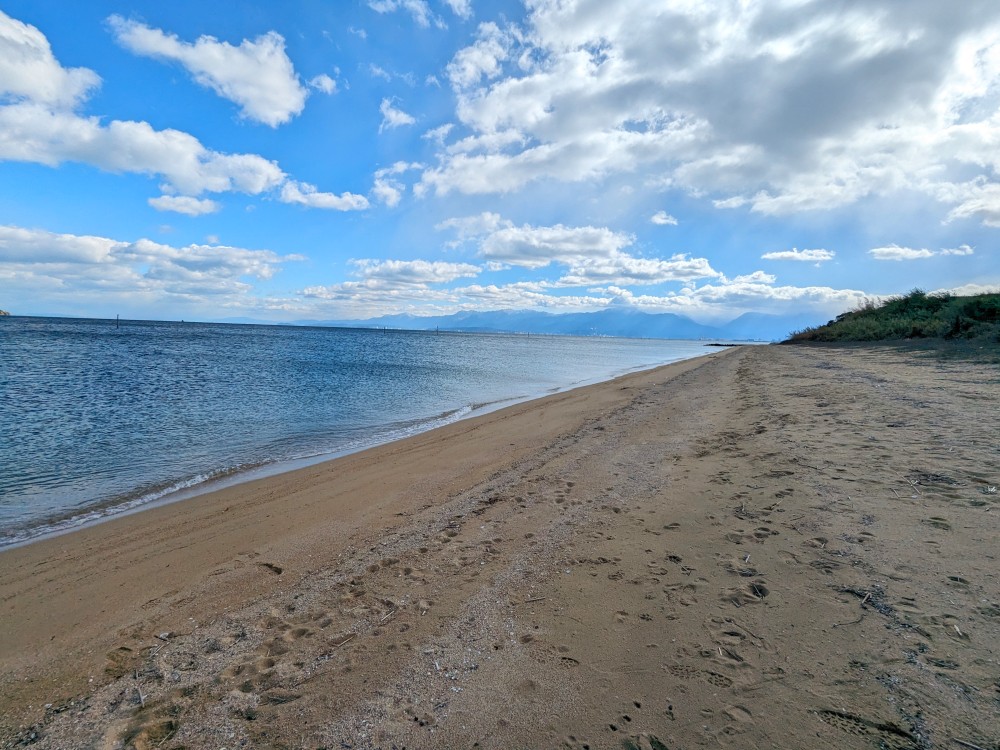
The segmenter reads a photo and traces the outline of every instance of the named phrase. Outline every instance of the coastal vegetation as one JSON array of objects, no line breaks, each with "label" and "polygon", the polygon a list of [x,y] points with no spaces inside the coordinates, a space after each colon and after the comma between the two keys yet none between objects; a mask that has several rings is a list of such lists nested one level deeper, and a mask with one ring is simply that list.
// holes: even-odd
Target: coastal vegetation
[{"label": "coastal vegetation", "polygon": [[1000,293],[959,296],[947,294],[929,294],[919,289],[915,289],[905,295],[892,297],[878,303],[870,299],[854,310],[842,314],[824,325],[808,328],[792,334],[787,343],[821,342],[857,342],[935,340],[963,342],[983,346],[1000,344]]}]

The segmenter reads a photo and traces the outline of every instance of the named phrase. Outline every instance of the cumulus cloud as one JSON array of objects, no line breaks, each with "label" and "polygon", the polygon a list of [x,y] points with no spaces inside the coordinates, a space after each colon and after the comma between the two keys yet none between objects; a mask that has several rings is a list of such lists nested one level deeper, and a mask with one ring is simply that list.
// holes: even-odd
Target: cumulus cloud
[{"label": "cumulus cloud", "polygon": [[514,38],[509,32],[502,31],[494,22],[480,23],[477,34],[477,39],[473,44],[458,51],[447,67],[447,76],[455,89],[464,89],[477,84],[483,79],[495,79],[502,71],[502,63],[507,60]]},{"label": "cumulus cloud", "polygon": [[335,80],[326,74],[321,74],[310,79],[309,84],[310,87],[325,94],[333,94],[337,92],[337,84]]},{"label": "cumulus cloud", "polygon": [[422,168],[422,164],[399,161],[389,167],[380,169],[375,172],[372,193],[379,201],[390,207],[394,207],[400,203],[405,186],[398,176],[408,171]]},{"label": "cumulus cloud", "polygon": [[165,195],[148,199],[147,203],[158,211],[171,211],[192,216],[198,216],[217,212],[221,207],[217,202],[209,199],[200,199],[188,196],[178,196]]},{"label": "cumulus cloud", "polygon": [[[889,0],[879,0],[846,9],[821,3],[797,4],[793,13],[782,3],[675,3],[666,8],[640,0],[618,2],[539,0],[531,3],[524,25],[502,29],[484,24],[473,42],[455,54],[447,70],[457,96],[456,119],[471,132],[471,146],[462,152],[446,151],[421,177],[424,192],[505,193],[542,179],[599,185],[608,176],[635,174],[640,182],[654,181],[712,199],[717,207],[777,214],[822,210],[904,190],[923,192],[944,203],[950,219],[973,218],[988,224],[1000,223],[998,105],[1000,96],[1000,5],[965,4],[954,8],[931,2],[912,3],[902,15]],[[947,197],[941,187],[975,175],[966,194]],[[499,146],[496,133],[515,132]]]},{"label": "cumulus cloud", "polygon": [[630,235],[601,227],[567,227],[560,224],[548,227],[518,226],[508,223],[482,238],[479,247],[480,255],[486,259],[529,268],[545,267],[554,261],[574,261],[590,258],[610,259],[616,255],[620,249],[631,244],[635,240]]},{"label": "cumulus cloud", "polygon": [[678,225],[678,220],[671,215],[662,210],[655,213],[650,219],[651,223],[662,226],[668,225],[670,226],[674,226]]},{"label": "cumulus cloud", "polygon": [[774,251],[765,253],[760,257],[765,260],[778,260],[791,261],[820,263],[832,260],[835,256],[835,252],[823,249],[806,249],[800,250],[796,248],[790,250],[780,251]]},{"label": "cumulus cloud", "polygon": [[[987,181],[984,176],[973,181],[960,184],[945,184],[938,186],[936,193],[940,199],[956,204],[945,218],[947,222],[965,219],[979,220],[987,227],[1000,227],[1000,184]],[[996,145],[1000,149],[1000,142]]]},{"label": "cumulus cloud", "polygon": [[391,267],[383,269],[379,261],[361,261],[372,264],[376,277],[327,286],[316,286],[301,290],[304,297],[332,305],[339,315],[350,318],[365,318],[387,313],[446,314],[467,310],[543,310],[555,313],[585,312],[625,306],[648,313],[670,312],[687,315],[699,320],[723,322],[743,312],[800,313],[806,310],[830,317],[858,305],[871,295],[859,290],[818,287],[774,286],[774,276],[758,272],[730,280],[723,278],[701,286],[687,284],[677,291],[664,294],[639,294],[616,284],[590,289],[584,294],[567,294],[557,283],[524,281],[506,284],[478,283],[444,287],[444,279],[460,274],[449,272],[439,275],[417,266],[407,270],[422,280],[409,284],[404,274],[396,274]]},{"label": "cumulus cloud", "polygon": [[951,294],[958,296],[973,296],[983,294],[996,294],[1000,293],[1000,282],[993,284],[970,283],[961,286],[935,290],[936,294],[944,293]]},{"label": "cumulus cloud", "polygon": [[364,279],[385,281],[390,284],[415,285],[441,284],[465,277],[476,277],[480,272],[480,267],[471,264],[437,261],[415,260],[410,261],[361,259],[352,261],[358,275]]},{"label": "cumulus cloud", "polygon": [[208,149],[190,134],[172,129],[157,130],[145,122],[113,120],[106,124],[96,117],[84,117],[71,112],[53,110],[36,103],[21,103],[0,107],[0,159],[33,162],[54,166],[66,161],[88,163],[110,172],[128,172],[161,176],[175,191],[191,195],[207,192],[238,191],[256,195],[280,185],[286,176],[275,162],[254,154],[227,154]]},{"label": "cumulus cloud", "polygon": [[928,249],[916,249],[892,244],[887,246],[875,248],[868,251],[871,256],[878,260],[902,261],[922,259],[938,256],[965,256],[974,254],[974,250],[968,245],[962,245],[956,248],[942,249],[936,252]]},{"label": "cumulus cloud", "polygon": [[471,264],[439,261],[355,259],[350,261],[359,280],[329,285],[314,285],[301,290],[302,297],[339,303],[347,315],[355,314],[359,317],[368,317],[372,315],[408,311],[419,307],[425,314],[429,312],[428,307],[436,302],[444,305],[456,303],[458,293],[439,287],[459,279],[475,277],[481,272],[480,267]]},{"label": "cumulus cloud", "polygon": [[511,224],[504,221],[500,215],[492,212],[484,212],[478,215],[448,219],[434,226],[438,230],[455,230],[459,241],[463,241],[491,233],[499,229],[502,224]]},{"label": "cumulus cloud", "polygon": [[383,98],[380,107],[380,111],[383,117],[382,121],[379,128],[379,134],[385,130],[413,124],[416,122],[415,118],[405,112],[394,107],[392,99],[387,98]]},{"label": "cumulus cloud", "polygon": [[[88,164],[109,172],[144,174],[161,178],[166,195],[154,200],[154,207],[170,210],[169,206],[184,206],[187,212],[208,208],[209,202],[191,202],[203,193],[240,192],[256,196],[282,187],[289,179],[276,162],[255,154],[225,153],[206,148],[194,135],[174,129],[156,130],[148,122],[115,120],[104,122],[101,117],[81,115],[75,110],[100,79],[89,70],[62,68],[52,54],[46,39],[37,29],[0,14],[0,82],[0,160],[32,162],[55,167],[66,161]],[[297,201],[309,205],[337,203],[330,194],[319,194],[314,197]],[[339,199],[360,208],[365,198],[344,193]],[[292,182],[288,193],[293,196],[310,192]]]},{"label": "cumulus cloud", "polygon": [[0,101],[34,101],[53,108],[72,108],[87,97],[89,93],[100,85],[101,79],[97,74],[86,68],[63,68],[54,57],[48,39],[35,27],[21,22],[0,11]]},{"label": "cumulus cloud", "polygon": [[676,254],[667,259],[636,258],[624,253],[616,253],[606,259],[578,259],[571,262],[565,275],[557,282],[559,286],[590,286],[598,284],[633,285],[654,285],[672,281],[687,281],[720,276],[705,258],[692,258],[685,254]]},{"label": "cumulus cloud", "polygon": [[604,227],[570,227],[559,224],[551,226],[517,225],[495,213],[485,212],[480,215],[450,219],[437,225],[438,230],[455,230],[459,242],[474,241],[478,255],[491,263],[537,270],[557,263],[565,268],[565,274],[553,284],[562,287],[591,286],[597,284],[623,284],[650,285],[673,281],[722,277],[705,258],[691,258],[684,254],[675,254],[668,258],[641,258],[624,251],[635,242],[634,236]]},{"label": "cumulus cloud", "polygon": [[316,187],[307,183],[289,180],[283,184],[280,194],[280,200],[285,203],[296,204],[308,207],[341,211],[363,210],[369,208],[369,202],[365,196],[346,192],[340,195],[318,191]]},{"label": "cumulus cloud", "polygon": [[870,249],[868,253],[878,260],[885,260],[898,261],[919,259],[932,257],[934,253],[927,249],[914,249],[893,244],[887,246]]},{"label": "cumulus cloud", "polygon": [[96,236],[65,234],[13,226],[0,226],[0,270],[9,294],[28,297],[34,289],[44,289],[51,299],[79,300],[99,295],[105,301],[108,294],[143,299],[153,303],[179,297],[191,301],[212,299],[212,306],[226,306],[248,300],[253,294],[252,279],[271,279],[284,263],[302,258],[294,255],[281,256],[269,250],[252,250],[221,245],[193,245],[175,247],[144,239],[131,242]]},{"label": "cumulus cloud", "polygon": [[[309,92],[301,83],[285,50],[285,39],[274,30],[252,40],[244,39],[238,47],[210,36],[202,36],[192,43],[180,40],[177,36],[113,14],[108,20],[117,41],[124,47],[135,54],[179,63],[191,74],[197,83],[210,89],[220,96],[240,106],[242,116],[273,127],[286,123],[303,110]],[[329,87],[333,80],[323,76],[317,78],[320,87]]]}]

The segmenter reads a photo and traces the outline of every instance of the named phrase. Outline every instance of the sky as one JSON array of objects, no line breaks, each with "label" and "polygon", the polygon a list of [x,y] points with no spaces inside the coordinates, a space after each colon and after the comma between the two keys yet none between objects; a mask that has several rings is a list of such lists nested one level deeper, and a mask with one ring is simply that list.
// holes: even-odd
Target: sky
[{"label": "sky", "polygon": [[596,311],[615,307],[682,314],[704,323],[723,323],[746,312],[832,316],[872,298],[918,289],[970,293],[1000,288],[1000,4],[995,0],[741,1],[663,0],[301,0],[218,3],[127,0],[0,0],[0,307],[16,314],[162,319],[355,320],[400,313],[438,315],[467,310]]}]

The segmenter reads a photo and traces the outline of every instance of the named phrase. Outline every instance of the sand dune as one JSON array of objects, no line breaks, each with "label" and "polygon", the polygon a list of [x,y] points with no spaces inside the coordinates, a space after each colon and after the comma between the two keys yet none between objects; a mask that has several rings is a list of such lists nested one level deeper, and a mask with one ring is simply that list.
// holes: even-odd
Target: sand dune
[{"label": "sand dune", "polygon": [[1000,748],[1000,493],[1000,387],[995,369],[871,348],[746,347],[542,399],[309,469],[246,484],[0,554],[3,616],[0,622],[0,744],[46,748],[695,748]]}]

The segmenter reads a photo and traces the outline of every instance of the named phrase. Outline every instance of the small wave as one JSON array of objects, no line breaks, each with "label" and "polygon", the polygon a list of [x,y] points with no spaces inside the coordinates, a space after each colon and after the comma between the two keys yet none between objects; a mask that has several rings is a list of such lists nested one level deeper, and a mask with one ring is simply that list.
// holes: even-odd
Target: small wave
[{"label": "small wave", "polygon": [[281,473],[400,440],[458,421],[472,413],[480,405],[470,404],[428,418],[390,425],[365,437],[347,441],[334,448],[301,451],[252,464],[244,464],[201,473],[179,480],[139,489],[134,494],[124,497],[120,496],[47,520],[40,524],[7,529],[0,533],[0,549],[19,546],[41,538],[63,534],[150,506],[182,499],[252,479]]},{"label": "small wave", "polygon": [[0,535],[0,549],[24,544],[43,537],[58,535],[103,521],[155,503],[163,498],[237,475],[255,467],[245,466],[229,467],[199,474],[176,481],[159,485],[153,488],[145,487],[128,496],[120,496],[89,506],[85,510],[69,512],[57,518],[50,518],[38,525],[17,527],[5,530]]}]

